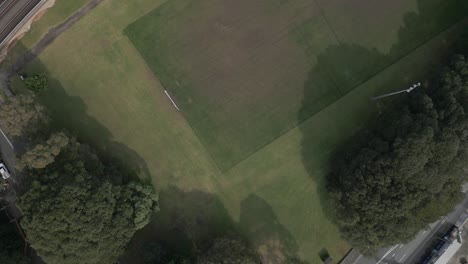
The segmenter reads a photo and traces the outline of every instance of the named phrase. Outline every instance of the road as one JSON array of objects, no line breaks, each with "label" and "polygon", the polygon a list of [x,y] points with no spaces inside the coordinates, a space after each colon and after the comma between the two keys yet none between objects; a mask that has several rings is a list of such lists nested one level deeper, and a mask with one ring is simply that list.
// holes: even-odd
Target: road
[{"label": "road", "polygon": [[15,183],[17,182],[17,178],[15,167],[15,159],[16,161],[14,148],[12,143],[7,137],[1,129],[0,130],[0,156],[3,162],[6,166],[10,172],[10,176]]},{"label": "road", "polygon": [[410,264],[417,263],[424,255],[427,252],[429,244],[435,240],[439,236],[443,235],[449,227],[455,224],[468,207],[468,195],[466,195],[464,200],[459,204],[456,207],[452,212],[445,217],[443,217],[438,221],[430,225],[426,230],[422,230],[412,241],[404,245],[397,245],[380,250],[374,257],[366,257],[362,256],[358,258],[354,264]]}]

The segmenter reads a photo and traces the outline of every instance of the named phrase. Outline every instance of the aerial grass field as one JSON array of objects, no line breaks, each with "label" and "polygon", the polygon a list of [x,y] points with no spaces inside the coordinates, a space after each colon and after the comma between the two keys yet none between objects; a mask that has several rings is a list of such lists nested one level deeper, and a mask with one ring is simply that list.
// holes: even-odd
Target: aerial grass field
[{"label": "aerial grass field", "polygon": [[[280,1],[258,0],[253,2],[248,0],[231,1],[219,0],[194,1],[186,0],[171,0],[129,26],[125,31],[143,57],[167,90],[172,93],[190,124],[222,171],[227,170],[299,123],[336,100],[367,79],[443,30],[457,22],[463,15],[459,0],[448,0],[412,1],[400,0],[385,4],[356,1],[321,1],[293,0]],[[315,91],[307,93],[307,100],[313,102],[302,111],[302,119],[297,119],[297,113],[302,107],[304,96],[303,92],[304,84],[312,74],[313,79],[307,84]],[[417,15],[410,13],[419,8],[426,13]]]},{"label": "aerial grass field", "polygon": [[[231,3],[224,6],[218,0],[194,1],[189,4],[184,0],[105,1],[61,36],[24,70],[29,73],[47,73],[51,86],[39,98],[48,108],[55,122],[108,153],[111,153],[140,171],[142,177],[149,176],[161,195],[161,211],[147,228],[137,235],[127,258],[137,264],[140,246],[150,239],[173,240],[180,244],[179,236],[187,235],[198,242],[232,228],[237,230],[252,243],[267,263],[287,263],[287,257],[298,257],[312,264],[321,263],[319,253],[326,250],[337,263],[351,247],[342,239],[333,223],[333,208],[325,189],[325,177],[330,164],[327,161],[336,147],[378,114],[387,101],[375,104],[368,97],[403,88],[417,81],[432,85],[424,80],[450,52],[450,46],[458,33],[468,25],[462,21],[454,26],[447,22],[437,24],[416,42],[400,41],[400,33],[406,30],[405,17],[415,17],[424,21],[418,1],[393,1],[391,11],[366,11],[366,4],[352,6],[357,12],[341,18],[338,11],[344,7],[337,0],[319,7],[307,1],[225,1]],[[177,111],[163,92],[168,89],[182,108],[182,111]],[[43,20],[42,32],[61,20]],[[52,9],[43,18],[59,16],[60,9]],[[364,19],[352,27],[353,16]],[[29,48],[34,41],[24,41],[22,48]],[[12,84],[19,89],[22,85],[17,77]],[[222,12],[234,12],[237,16],[224,16]],[[433,3],[456,3],[450,1],[428,1]],[[363,23],[376,18],[380,23]],[[453,25],[462,18],[454,15]],[[348,33],[354,29],[361,37]],[[361,30],[363,26],[370,26],[368,31]],[[396,53],[396,47],[406,47]]]},{"label": "aerial grass field", "polygon": [[57,0],[53,8],[53,12],[47,12],[39,19],[25,36],[21,40],[24,45],[30,46],[36,43],[49,29],[50,25],[54,25],[59,23],[64,20],[88,1],[86,0],[77,0],[71,1],[61,0]]}]

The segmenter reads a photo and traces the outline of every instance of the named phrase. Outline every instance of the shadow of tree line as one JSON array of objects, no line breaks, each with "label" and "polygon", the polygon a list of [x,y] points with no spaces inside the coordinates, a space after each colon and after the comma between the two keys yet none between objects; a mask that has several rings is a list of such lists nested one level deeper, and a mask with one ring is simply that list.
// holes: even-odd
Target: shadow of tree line
[{"label": "shadow of tree line", "polygon": [[[199,252],[208,248],[215,238],[225,235],[238,234],[252,245],[263,257],[268,259],[266,263],[278,264],[289,263],[304,264],[308,263],[299,259],[298,254],[299,246],[287,229],[280,224],[272,208],[266,201],[255,195],[251,195],[241,203],[241,213],[239,222],[234,222],[229,215],[222,202],[214,195],[198,191],[185,192],[173,186],[160,191],[160,212],[156,213],[149,225],[138,232],[132,240],[127,253],[122,259],[122,263],[143,263],[142,252],[145,244],[152,242],[159,242],[169,249],[169,253],[176,254],[181,253],[194,256]],[[38,95],[38,100],[46,107],[51,118],[51,127],[58,129],[65,129],[80,141],[88,143],[97,150],[104,162],[111,160],[122,164],[121,167],[136,171],[143,180],[151,181],[151,177],[145,160],[137,153],[124,144],[114,141],[111,132],[97,120],[87,114],[87,106],[80,97],[68,95],[60,81],[54,79],[39,59],[35,59],[20,73],[28,75],[42,73],[48,76],[48,88],[44,93]],[[18,42],[17,50],[26,49]]]},{"label": "shadow of tree line", "polygon": [[[135,236],[125,259],[131,259],[131,263],[141,263],[141,254],[142,245],[149,241],[158,241],[165,244],[174,251],[183,251],[193,255],[197,251],[207,248],[213,238],[231,232],[238,232],[249,240],[252,245],[273,263],[286,263],[298,260],[298,244],[284,226],[280,224],[270,205],[258,196],[252,194],[242,202],[239,222],[233,222],[220,200],[211,194],[195,191],[185,192],[175,187],[170,187],[160,192],[161,213],[155,215],[152,222]],[[418,0],[419,13],[410,13],[404,16],[405,26],[400,30],[398,43],[393,46],[389,54],[385,55],[374,49],[370,49],[354,44],[346,44],[331,46],[317,58],[317,63],[310,72],[308,80],[304,83],[304,97],[303,104],[298,116],[300,122],[327,106],[330,102],[323,102],[320,98],[327,97],[333,102],[381,70],[392,62],[403,56],[439,32],[451,25],[454,19],[460,20],[466,13],[465,9],[458,7],[467,5],[466,1],[447,1],[447,5],[437,6],[442,1],[432,0]],[[49,87],[46,95],[40,97],[41,102],[49,109],[55,127],[64,127],[84,142],[89,142],[102,153],[112,153],[110,159],[116,158],[148,179],[150,175],[146,163],[136,152],[125,145],[114,141],[111,132],[95,119],[86,113],[86,106],[81,98],[68,95],[59,81],[52,78],[40,61],[36,59],[28,68],[33,69],[30,73],[45,73],[49,78]],[[305,167],[318,183],[322,207],[328,217],[333,218],[333,210],[327,195],[325,178],[317,176],[313,171],[322,165],[322,161],[314,160],[318,139],[309,137],[310,131],[302,127],[303,138],[302,145],[302,156]],[[451,12],[456,15],[446,17]]]},{"label": "shadow of tree line", "polygon": [[[468,2],[461,0],[451,0],[447,1],[435,0],[418,0],[418,13],[412,12],[405,14],[403,18],[404,24],[399,30],[398,41],[391,48],[388,54],[384,54],[376,49],[368,48],[355,44],[341,44],[329,46],[324,52],[317,57],[317,61],[310,71],[307,80],[304,84],[304,98],[298,116],[299,124],[325,108],[357,87],[366,82],[388,67],[393,64],[436,36],[464,20],[468,17]],[[331,221],[335,221],[333,203],[328,196],[327,185],[330,181],[323,172],[328,172],[335,165],[334,161],[343,150],[354,144],[356,140],[366,140],[353,138],[353,134],[371,121],[362,120],[351,129],[340,124],[343,120],[336,120],[335,131],[331,134],[324,131],[319,138],[312,127],[304,126],[299,126],[303,135],[301,146],[303,164],[311,177],[317,182],[319,195],[324,213]],[[446,50],[441,51],[441,59],[428,70],[424,70],[420,75],[430,77],[440,64],[447,60],[449,55],[458,52],[467,53],[468,31],[454,43],[447,43]],[[347,118],[347,112],[339,113],[340,118]],[[323,156],[317,157],[317,153],[327,153]],[[409,80],[404,84],[411,85],[413,80]],[[353,111],[353,109],[343,109],[343,111]],[[337,132],[345,136],[336,136]],[[465,45],[460,45],[465,38]],[[381,87],[380,92],[385,90]]]},{"label": "shadow of tree line", "polygon": [[[27,67],[20,72],[21,74],[30,75],[41,73],[46,75],[48,79],[48,86],[46,91],[37,95],[39,102],[45,106],[50,117],[50,125],[52,130],[65,130],[77,138],[80,142],[88,144],[96,149],[103,162],[111,162],[122,169],[133,171],[138,177],[147,182],[151,181],[150,172],[144,159],[136,152],[124,144],[113,140],[111,132],[96,119],[87,114],[87,106],[80,97],[68,95],[59,80],[54,79],[39,59],[35,59]],[[16,53],[20,53],[21,50],[26,51],[26,48],[19,42],[15,48]],[[21,83],[17,83],[16,88],[21,87],[14,93],[22,93]],[[11,60],[5,63],[13,63]]]},{"label": "shadow of tree line", "polygon": [[127,253],[122,260],[129,263],[142,263],[141,251],[148,242],[158,242],[170,250],[171,254],[189,255],[193,257],[209,248],[215,238],[237,234],[247,241],[260,255],[263,263],[279,264],[288,263],[304,264],[309,263],[301,260],[298,256],[299,247],[293,237],[285,227],[280,224],[271,206],[264,200],[255,194],[251,194],[241,202],[240,217],[238,222],[233,221],[221,201],[214,195],[196,190],[190,191],[184,191],[174,186],[170,186],[160,192],[160,212],[156,214],[149,225],[135,235]]}]

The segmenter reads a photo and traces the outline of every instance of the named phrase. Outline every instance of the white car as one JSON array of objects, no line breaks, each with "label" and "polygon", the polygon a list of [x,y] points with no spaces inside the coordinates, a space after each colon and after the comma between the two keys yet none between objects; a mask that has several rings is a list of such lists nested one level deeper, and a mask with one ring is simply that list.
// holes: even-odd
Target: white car
[{"label": "white car", "polygon": [[8,179],[10,176],[10,174],[8,170],[5,165],[6,164],[0,163],[0,174],[1,174],[3,179]]}]

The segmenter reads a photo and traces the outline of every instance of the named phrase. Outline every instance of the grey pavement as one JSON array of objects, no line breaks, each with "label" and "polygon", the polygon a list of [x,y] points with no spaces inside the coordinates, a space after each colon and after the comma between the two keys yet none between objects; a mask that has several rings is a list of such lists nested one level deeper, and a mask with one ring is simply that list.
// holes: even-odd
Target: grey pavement
[{"label": "grey pavement", "polygon": [[0,128],[0,155],[2,160],[7,167],[10,172],[10,177],[11,178],[7,179],[9,186],[7,189],[0,193],[0,208],[4,209],[11,221],[13,221],[21,217],[22,213],[16,205],[17,192],[16,194],[18,178],[17,180],[18,175],[15,168],[15,152],[14,147],[12,143],[7,137],[4,132]]},{"label": "grey pavement", "polygon": [[439,238],[436,237],[443,235],[450,227],[456,223],[468,207],[468,195],[466,195],[464,200],[459,204],[456,207],[451,213],[443,217],[438,221],[428,226],[427,229],[420,231],[412,241],[406,244],[401,244],[382,249],[373,257],[368,257],[360,256],[353,264],[407,264],[418,263],[424,256],[429,249],[430,251],[430,244]]},{"label": "grey pavement", "polygon": [[18,182],[17,181],[17,176],[15,168],[15,163],[16,157],[13,145],[12,143],[0,128],[0,156],[3,162],[6,166],[10,172],[10,175],[14,183]]}]

